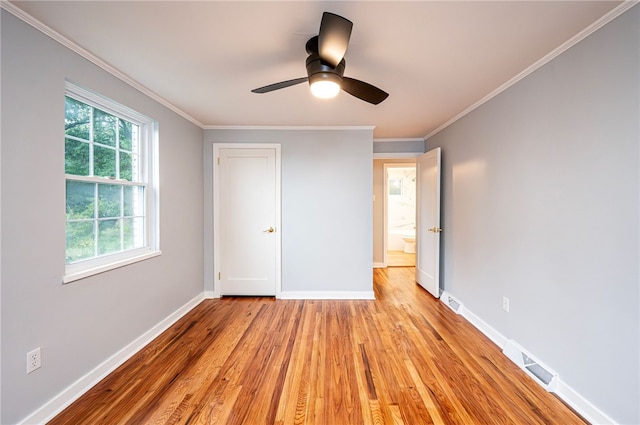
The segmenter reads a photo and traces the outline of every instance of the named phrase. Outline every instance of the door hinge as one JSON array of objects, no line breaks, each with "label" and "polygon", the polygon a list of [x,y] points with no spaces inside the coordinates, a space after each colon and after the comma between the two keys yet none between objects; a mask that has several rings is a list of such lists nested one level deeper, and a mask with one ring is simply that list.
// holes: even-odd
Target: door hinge
[{"label": "door hinge", "polygon": [[218,279],[221,280],[221,274],[219,271],[218,275]]},{"label": "door hinge", "polygon": [[217,164],[220,165],[220,157],[218,157],[217,160]]}]

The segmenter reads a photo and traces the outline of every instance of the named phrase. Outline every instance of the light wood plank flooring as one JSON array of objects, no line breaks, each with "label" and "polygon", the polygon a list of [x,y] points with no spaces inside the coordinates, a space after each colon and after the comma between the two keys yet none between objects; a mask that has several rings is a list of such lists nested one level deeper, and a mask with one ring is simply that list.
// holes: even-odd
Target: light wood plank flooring
[{"label": "light wood plank flooring", "polygon": [[54,419],[51,424],[309,424],[326,425],[387,424],[581,424],[585,423],[552,394],[548,393],[504,357],[498,348],[469,324],[415,284],[413,268],[374,269],[376,301],[302,301],[261,298],[229,298],[206,300],[131,359],[97,385]]},{"label": "light wood plank flooring", "polygon": [[395,267],[399,266],[404,267],[410,266],[411,267],[415,266],[415,253],[405,253],[400,250],[397,251],[391,250],[387,252],[387,262],[389,267]]}]

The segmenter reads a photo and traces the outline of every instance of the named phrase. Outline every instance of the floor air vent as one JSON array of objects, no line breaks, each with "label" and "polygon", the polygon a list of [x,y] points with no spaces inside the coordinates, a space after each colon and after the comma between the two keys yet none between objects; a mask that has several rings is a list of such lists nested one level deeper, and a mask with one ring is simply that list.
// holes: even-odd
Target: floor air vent
[{"label": "floor air vent", "polygon": [[546,367],[526,353],[519,345],[512,340],[508,340],[503,350],[504,354],[517,365],[528,373],[532,377],[538,381],[543,387],[549,391],[554,391],[557,383],[558,374]]},{"label": "floor air vent", "polygon": [[458,300],[452,296],[450,295],[445,291],[441,296],[441,301],[443,302],[456,313],[458,314],[462,314],[464,307],[462,303]]}]

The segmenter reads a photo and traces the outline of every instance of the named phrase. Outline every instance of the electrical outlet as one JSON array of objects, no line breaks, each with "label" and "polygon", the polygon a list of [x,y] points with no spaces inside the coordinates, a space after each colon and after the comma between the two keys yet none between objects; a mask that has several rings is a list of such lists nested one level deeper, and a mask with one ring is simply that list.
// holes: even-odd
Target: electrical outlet
[{"label": "electrical outlet", "polygon": [[26,354],[26,373],[28,374],[32,372],[41,367],[41,351],[40,347],[39,347],[31,351]]},{"label": "electrical outlet", "polygon": [[509,312],[510,308],[510,303],[508,298],[503,296],[503,298],[502,307],[504,311]]}]

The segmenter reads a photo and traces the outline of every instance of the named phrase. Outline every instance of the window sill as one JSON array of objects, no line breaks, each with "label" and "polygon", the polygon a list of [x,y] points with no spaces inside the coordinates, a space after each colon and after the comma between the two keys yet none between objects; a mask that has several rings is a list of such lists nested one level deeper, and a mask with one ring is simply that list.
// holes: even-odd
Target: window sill
[{"label": "window sill", "polygon": [[98,274],[111,270],[135,263],[152,258],[156,257],[161,255],[162,251],[154,251],[132,257],[131,257],[100,266],[88,269],[67,274],[62,278],[62,283],[64,284],[79,280]]}]

